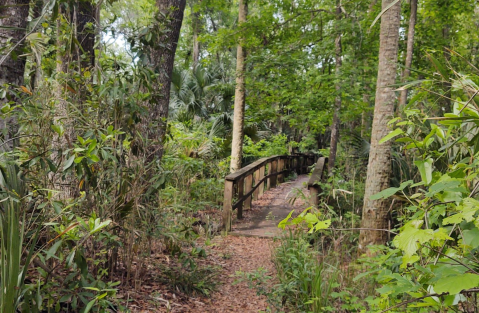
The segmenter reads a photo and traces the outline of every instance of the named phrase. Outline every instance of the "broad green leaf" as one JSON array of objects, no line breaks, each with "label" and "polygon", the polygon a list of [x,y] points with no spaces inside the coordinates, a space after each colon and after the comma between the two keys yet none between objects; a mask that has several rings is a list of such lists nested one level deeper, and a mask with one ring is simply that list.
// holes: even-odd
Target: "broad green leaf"
[{"label": "broad green leaf", "polygon": [[474,228],[470,230],[464,230],[462,231],[463,239],[463,244],[470,246],[474,249],[478,247],[479,247],[479,230],[478,228]]},{"label": "broad green leaf", "polygon": [[95,233],[99,231],[110,224],[111,222],[111,220],[107,220],[98,224],[99,220],[98,218],[95,222],[95,224],[94,228],[90,231],[90,235]]},{"label": "broad green leaf", "polygon": [[398,188],[392,187],[384,190],[370,197],[371,200],[377,200],[383,198],[387,198],[395,194],[399,191],[401,191],[413,183],[412,179],[408,181],[404,182]]},{"label": "broad green leaf", "polygon": [[51,127],[53,131],[55,131],[60,137],[63,136],[64,130],[62,125],[56,125],[54,123]]},{"label": "broad green leaf", "polygon": [[278,228],[285,229],[286,226],[290,224],[288,223],[291,218],[293,213],[294,213],[294,210],[292,210],[285,219],[284,219],[278,224]]},{"label": "broad green leaf", "polygon": [[376,200],[390,197],[397,193],[399,190],[399,188],[391,187],[392,188],[388,188],[378,193],[371,196],[370,197],[371,200]]},{"label": "broad green leaf", "polygon": [[320,222],[319,221],[318,217],[314,214],[310,213],[307,213],[303,218],[304,220],[308,225],[309,226],[318,222]]},{"label": "broad green leaf", "polygon": [[433,159],[431,158],[426,159],[428,160],[419,160],[414,162],[415,164],[418,168],[420,172],[422,180],[427,186],[432,180],[432,169]]},{"label": "broad green leaf", "polygon": [[92,155],[89,155],[89,159],[94,162],[98,162],[100,160],[98,156],[94,154],[90,154]]},{"label": "broad green leaf", "polygon": [[402,259],[403,262],[400,267],[403,268],[407,268],[408,263],[409,264],[412,264],[420,260],[419,256],[415,255],[409,256],[404,255]]},{"label": "broad green leaf", "polygon": [[56,252],[61,245],[63,241],[59,240],[46,252],[46,260],[50,259],[51,257],[55,256]]},{"label": "broad green leaf", "polygon": [[328,229],[331,224],[331,220],[323,220],[325,221],[321,221],[317,222],[315,226],[314,225],[314,230],[317,231],[324,229]]},{"label": "broad green leaf", "polygon": [[460,275],[455,275],[447,277],[441,278],[434,286],[435,292],[440,293],[448,292],[449,294],[454,295],[460,293],[461,291],[479,286],[479,275],[468,273]]},{"label": "broad green leaf", "polygon": [[63,171],[65,171],[71,167],[74,162],[75,159],[75,155],[72,155],[65,163],[63,167]]},{"label": "broad green leaf", "polygon": [[396,247],[404,251],[406,257],[411,257],[418,251],[419,245],[430,241],[434,238],[434,234],[433,230],[429,229],[425,230],[417,228],[417,226],[422,224],[422,221],[417,220],[407,223],[403,231],[398,235],[394,238],[393,242]]},{"label": "broad green leaf", "polygon": [[381,144],[388,141],[393,138],[399,135],[404,133],[403,130],[398,128],[392,131],[387,135],[380,140],[379,143],[380,144]]},{"label": "broad green leaf", "polygon": [[90,301],[85,308],[83,312],[84,313],[88,313],[91,309],[97,300],[98,299],[94,299]]},{"label": "broad green leaf", "polygon": [[460,180],[444,180],[438,182],[434,184],[429,188],[429,192],[425,195],[428,197],[431,197],[438,193],[443,191],[454,192],[461,191],[457,188],[460,186],[461,182]]}]

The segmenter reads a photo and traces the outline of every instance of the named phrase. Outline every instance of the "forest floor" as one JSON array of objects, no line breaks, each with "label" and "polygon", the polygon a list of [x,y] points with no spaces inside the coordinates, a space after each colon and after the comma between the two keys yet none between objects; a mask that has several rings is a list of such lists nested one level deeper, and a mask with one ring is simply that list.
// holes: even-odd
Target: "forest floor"
[{"label": "forest floor", "polygon": [[242,279],[242,273],[250,273],[262,268],[267,276],[274,277],[275,271],[272,259],[272,253],[277,243],[274,238],[281,234],[276,225],[292,211],[301,212],[306,206],[303,195],[308,196],[304,184],[309,178],[304,174],[293,181],[282,184],[276,188],[268,191],[258,200],[253,202],[252,209],[245,212],[243,220],[234,222],[232,235],[224,236],[216,236],[206,245],[202,245],[206,251],[208,257],[200,259],[197,263],[201,266],[215,268],[217,275],[214,279],[217,283],[216,290],[211,293],[210,297],[198,296],[187,296],[178,291],[173,291],[159,279],[161,269],[170,265],[170,257],[162,253],[154,254],[149,259],[147,269],[148,274],[143,276],[141,285],[133,290],[122,290],[119,295],[131,311],[141,313],[152,312],[231,313],[239,312],[248,313],[265,311],[268,307],[267,298],[257,295],[256,290],[249,288],[247,282]]}]

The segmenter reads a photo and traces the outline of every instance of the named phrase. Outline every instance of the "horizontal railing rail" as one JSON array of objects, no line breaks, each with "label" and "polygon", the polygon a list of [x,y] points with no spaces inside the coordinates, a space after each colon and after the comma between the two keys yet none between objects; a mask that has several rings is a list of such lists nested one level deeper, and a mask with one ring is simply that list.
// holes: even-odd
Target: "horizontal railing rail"
[{"label": "horizontal railing rail", "polygon": [[256,200],[264,194],[264,191],[275,187],[278,183],[282,183],[287,175],[294,171],[298,174],[303,174],[308,172],[308,167],[312,166],[316,161],[319,156],[312,154],[295,154],[291,155],[286,155],[274,156],[260,159],[234,173],[230,174],[225,177],[225,183],[223,209],[223,223],[226,231],[231,231],[232,215],[233,210],[237,210],[237,219],[243,219],[243,210],[247,210],[251,208],[252,199]]}]

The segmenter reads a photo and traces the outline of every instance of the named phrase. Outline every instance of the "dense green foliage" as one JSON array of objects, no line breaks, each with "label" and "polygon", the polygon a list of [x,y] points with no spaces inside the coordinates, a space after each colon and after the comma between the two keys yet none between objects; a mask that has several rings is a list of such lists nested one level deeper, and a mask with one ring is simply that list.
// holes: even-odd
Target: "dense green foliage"
[{"label": "dense green foliage", "polygon": [[[378,65],[379,21],[373,25],[381,10],[381,1],[249,0],[248,20],[238,28],[238,2],[233,0],[188,0],[172,75],[166,134],[154,137],[151,132],[163,126],[150,121],[153,103],[166,96],[158,93],[159,71],[151,66],[151,51],[171,35],[168,17],[158,11],[156,1],[31,0],[29,25],[17,50],[9,38],[0,48],[0,60],[5,54],[25,61],[23,85],[2,81],[0,88],[0,118],[15,126],[2,128],[0,148],[0,291],[0,312],[102,312],[125,311],[128,304],[116,297],[119,291],[138,287],[148,271],[148,259],[158,250],[173,261],[159,270],[158,281],[183,294],[208,296],[217,289],[217,268],[202,264],[210,238],[220,234],[224,178],[229,173],[236,71],[236,46],[242,37],[246,52],[246,100],[243,166],[264,157],[297,151],[328,154],[335,99],[340,98],[340,144],[335,167],[323,182],[320,205],[281,222],[280,227],[291,227],[279,241],[272,258],[278,275],[269,278],[262,270],[242,275],[268,299],[273,312],[382,312],[470,312],[477,311],[479,227],[478,170],[479,136],[478,3],[471,0],[420,0],[411,78],[395,87],[409,90],[408,105],[389,119],[391,132],[383,141],[393,140],[390,187],[373,197],[391,199],[389,241],[361,258],[357,245],[369,150],[369,142]],[[403,0],[398,64],[404,64],[410,6]],[[85,2],[101,11],[82,30],[74,16]],[[79,38],[88,31],[95,36],[93,63]],[[341,34],[341,70],[335,64],[337,34]],[[296,197],[309,202],[308,195],[298,189]],[[163,148],[160,156],[149,149],[158,145]],[[200,58],[194,60],[195,48]]]}]

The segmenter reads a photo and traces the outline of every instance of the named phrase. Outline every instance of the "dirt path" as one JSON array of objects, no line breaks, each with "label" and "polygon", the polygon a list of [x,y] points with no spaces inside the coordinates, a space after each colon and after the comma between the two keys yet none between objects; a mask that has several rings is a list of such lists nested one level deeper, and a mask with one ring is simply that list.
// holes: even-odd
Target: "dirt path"
[{"label": "dirt path", "polygon": [[[254,202],[251,210],[245,212],[243,220],[234,222],[232,235],[224,237],[218,236],[213,239],[210,245],[206,246],[207,258],[200,262],[204,265],[213,266],[221,269],[216,279],[219,283],[218,289],[209,298],[201,297],[188,297],[171,291],[155,282],[154,275],[150,275],[151,281],[143,283],[141,289],[135,294],[129,294],[124,296],[140,299],[132,302],[129,308],[132,312],[210,313],[255,313],[266,310],[268,306],[266,299],[256,294],[256,290],[249,288],[246,281],[237,282],[241,277],[241,273],[250,273],[262,268],[266,271],[266,275],[274,277],[274,265],[270,256],[276,243],[271,238],[280,234],[277,224],[288,215],[291,210],[302,211],[307,205],[304,200],[308,193],[304,186],[308,179],[308,175],[301,175],[294,181],[283,183],[276,188],[265,193],[262,198]],[[159,260],[158,263],[165,263],[165,260]],[[159,259],[167,257],[159,255]],[[151,264],[154,272],[155,265]]]}]

